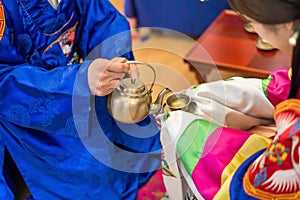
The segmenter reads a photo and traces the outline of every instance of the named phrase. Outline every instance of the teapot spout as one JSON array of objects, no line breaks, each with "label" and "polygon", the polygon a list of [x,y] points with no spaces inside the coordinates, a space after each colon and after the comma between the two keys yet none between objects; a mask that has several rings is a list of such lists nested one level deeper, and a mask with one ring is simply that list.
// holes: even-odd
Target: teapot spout
[{"label": "teapot spout", "polygon": [[162,107],[162,101],[164,96],[168,93],[172,92],[171,89],[167,88],[164,88],[158,95],[156,99],[152,104],[151,102],[150,109],[149,113],[155,115],[157,115],[160,111]]}]

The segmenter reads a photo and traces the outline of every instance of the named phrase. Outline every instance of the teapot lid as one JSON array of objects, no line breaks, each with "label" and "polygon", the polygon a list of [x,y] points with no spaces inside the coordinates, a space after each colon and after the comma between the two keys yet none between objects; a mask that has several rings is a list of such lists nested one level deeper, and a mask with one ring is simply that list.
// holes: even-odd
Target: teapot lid
[{"label": "teapot lid", "polygon": [[122,92],[122,93],[129,94],[135,94],[140,95],[145,93],[146,91],[147,93],[145,86],[143,82],[137,79],[133,78],[124,78],[126,79],[122,79],[119,88],[118,86],[118,90]]}]

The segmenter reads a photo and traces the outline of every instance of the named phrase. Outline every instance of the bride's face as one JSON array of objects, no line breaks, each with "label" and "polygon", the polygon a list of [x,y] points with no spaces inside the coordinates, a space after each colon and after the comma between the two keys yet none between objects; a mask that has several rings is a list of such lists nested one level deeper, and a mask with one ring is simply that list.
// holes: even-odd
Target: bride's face
[{"label": "bride's face", "polygon": [[263,24],[252,19],[248,17],[245,17],[247,21],[251,22],[257,34],[272,45],[274,47],[283,51],[290,53],[292,53],[292,47],[289,43],[289,39],[292,35],[294,31],[294,22],[282,23],[284,24],[269,25]]}]

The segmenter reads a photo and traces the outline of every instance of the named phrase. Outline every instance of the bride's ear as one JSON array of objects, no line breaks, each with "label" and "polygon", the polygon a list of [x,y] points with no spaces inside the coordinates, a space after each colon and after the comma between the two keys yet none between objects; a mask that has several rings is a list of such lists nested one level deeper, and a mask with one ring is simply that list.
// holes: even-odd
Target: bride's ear
[{"label": "bride's ear", "polygon": [[293,33],[289,39],[289,41],[290,45],[295,46],[298,38],[300,26],[300,20],[298,19],[299,20],[295,20],[291,22],[285,24],[286,28]]},{"label": "bride's ear", "polygon": [[292,21],[285,24],[287,29],[290,30],[295,30],[298,22],[298,20],[294,20],[296,21]]}]

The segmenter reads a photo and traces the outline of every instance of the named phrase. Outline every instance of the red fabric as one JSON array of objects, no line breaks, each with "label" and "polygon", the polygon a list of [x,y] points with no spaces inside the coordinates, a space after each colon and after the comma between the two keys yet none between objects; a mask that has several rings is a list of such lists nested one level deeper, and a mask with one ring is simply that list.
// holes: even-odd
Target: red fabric
[{"label": "red fabric", "polygon": [[162,198],[165,195],[166,189],[163,182],[162,174],[162,170],[160,168],[159,170],[155,172],[145,185],[140,188],[136,199],[139,200],[158,200]]}]

